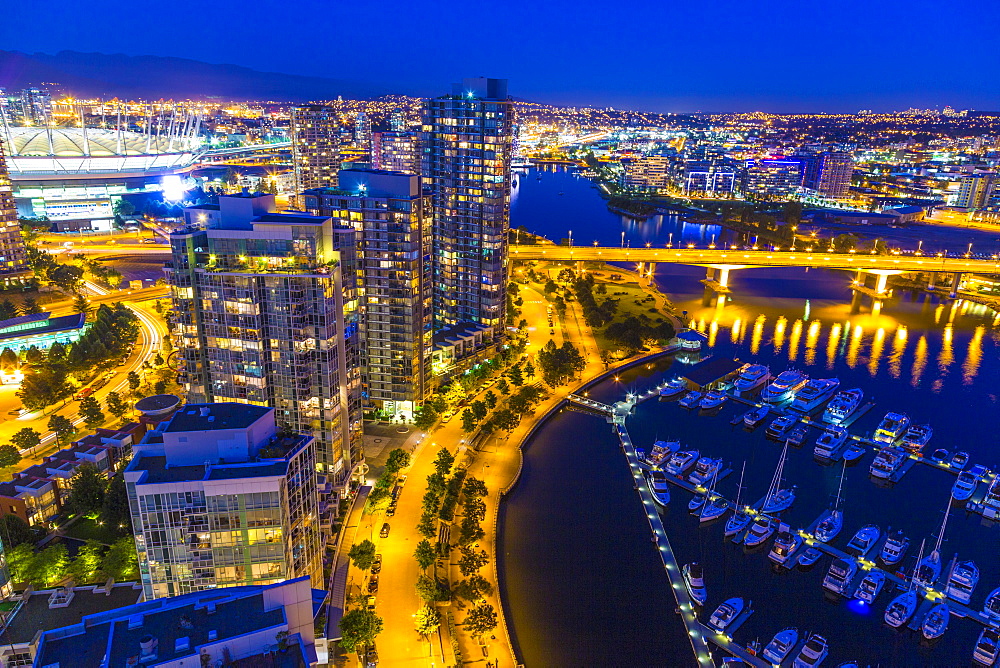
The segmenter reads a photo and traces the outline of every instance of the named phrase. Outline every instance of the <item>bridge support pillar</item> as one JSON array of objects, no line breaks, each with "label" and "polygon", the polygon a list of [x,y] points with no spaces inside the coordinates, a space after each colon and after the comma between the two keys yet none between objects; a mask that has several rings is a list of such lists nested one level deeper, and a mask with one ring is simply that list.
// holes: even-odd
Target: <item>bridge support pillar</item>
[{"label": "bridge support pillar", "polygon": [[879,273],[877,276],[875,292],[879,295],[884,295],[886,292],[886,288],[888,275]]},{"label": "bridge support pillar", "polygon": [[858,285],[864,285],[865,278],[865,274],[862,270],[858,270],[856,275],[855,282]]},{"label": "bridge support pillar", "polygon": [[710,281],[714,281],[716,278],[716,267],[707,267],[706,274],[706,279],[704,280]]},{"label": "bridge support pillar", "polygon": [[718,282],[720,286],[724,287],[728,287],[728,282],[730,270],[729,267],[723,267],[718,269]]},{"label": "bridge support pillar", "polygon": [[930,272],[927,287],[927,291],[932,291],[936,289],[937,285],[936,286],[938,275],[936,272]]},{"label": "bridge support pillar", "polygon": [[637,272],[640,277],[642,277],[644,273],[645,266],[645,262],[641,262],[637,263]]},{"label": "bridge support pillar", "polygon": [[650,262],[649,264],[648,262],[648,267],[647,276],[651,278],[652,280],[652,278],[655,273],[656,267],[656,263],[654,262]]},{"label": "bridge support pillar", "polygon": [[953,298],[957,297],[958,292],[962,277],[962,273],[957,272],[952,275],[952,282],[949,297]]}]

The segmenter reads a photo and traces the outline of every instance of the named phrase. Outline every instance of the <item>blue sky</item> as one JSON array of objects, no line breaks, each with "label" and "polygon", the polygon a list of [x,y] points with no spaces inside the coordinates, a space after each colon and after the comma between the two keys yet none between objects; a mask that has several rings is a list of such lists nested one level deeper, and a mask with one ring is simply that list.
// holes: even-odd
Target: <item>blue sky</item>
[{"label": "blue sky", "polygon": [[0,48],[29,52],[86,51],[184,57],[219,63],[232,63],[262,70],[367,81],[412,94],[431,95],[446,92],[451,81],[479,75],[509,78],[512,96],[543,102],[615,106],[660,111],[855,111],[861,107],[882,110],[921,106],[1000,110],[1000,3],[995,0],[934,1],[928,0],[670,0],[648,1],[543,0],[499,2],[476,0],[325,0],[214,0],[210,3],[122,2],[118,0],[50,0],[42,7],[34,0],[5,0],[5,18],[0,24]]}]

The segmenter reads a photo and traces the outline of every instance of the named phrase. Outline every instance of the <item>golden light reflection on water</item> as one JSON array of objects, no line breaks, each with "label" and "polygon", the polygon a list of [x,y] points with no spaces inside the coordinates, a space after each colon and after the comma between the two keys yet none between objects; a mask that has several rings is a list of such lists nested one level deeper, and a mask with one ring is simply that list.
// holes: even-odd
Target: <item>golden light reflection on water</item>
[{"label": "golden light reflection on water", "polygon": [[983,353],[982,348],[982,341],[985,331],[985,327],[981,325],[975,328],[973,335],[969,342],[968,350],[966,356],[962,369],[963,373],[963,385],[970,385],[978,373],[982,358]]},{"label": "golden light reflection on water", "polygon": [[889,361],[889,369],[890,375],[894,378],[900,378],[901,372],[902,358],[906,348],[908,330],[906,326],[901,324],[897,330],[894,338],[892,352]]},{"label": "golden light reflection on water", "polygon": [[842,328],[840,323],[832,323],[826,350],[827,356],[827,360],[826,367],[828,370],[833,368],[836,359],[840,341]]},{"label": "golden light reflection on water", "polygon": [[925,335],[921,335],[915,350],[914,359],[911,371],[911,386],[918,387],[927,363],[928,353],[928,343]]},{"label": "golden light reflection on water", "polygon": [[861,348],[861,344],[863,340],[863,329],[860,325],[856,325],[851,332],[850,341],[845,359],[849,367],[853,368],[857,366],[859,353]]},{"label": "golden light reflection on water", "polygon": [[954,356],[952,340],[953,336],[953,329],[951,324],[947,324],[942,335],[942,346],[937,358],[938,371],[941,376],[946,375],[950,366],[954,361]]},{"label": "golden light reflection on water", "polygon": [[760,347],[763,332],[764,324],[766,320],[766,316],[762,314],[755,319],[751,337],[751,354],[758,354]]},{"label": "golden light reflection on water", "polygon": [[875,333],[869,357],[868,370],[872,377],[877,376],[880,362],[884,346],[885,336],[885,328],[879,327]]},{"label": "golden light reflection on water", "polygon": [[713,319],[709,325],[709,330],[708,347],[714,347],[715,345],[716,339],[718,331],[718,321]]},{"label": "golden light reflection on water", "polygon": [[941,316],[943,312],[944,308],[944,304],[940,304],[935,308],[934,315],[934,320],[935,324],[940,324],[941,320]]},{"label": "golden light reflection on water", "polygon": [[796,319],[793,324],[791,334],[789,340],[789,344],[788,357],[789,361],[794,361],[797,359],[799,346],[803,325],[802,320]]},{"label": "golden light reflection on water", "polygon": [[807,331],[805,354],[805,363],[810,366],[815,364],[816,356],[816,348],[821,330],[821,323],[817,320],[813,320],[810,325]]},{"label": "golden light reflection on water", "polygon": [[779,316],[776,323],[773,338],[773,346],[775,353],[780,353],[783,348],[784,344],[785,331],[787,320],[784,316]]}]

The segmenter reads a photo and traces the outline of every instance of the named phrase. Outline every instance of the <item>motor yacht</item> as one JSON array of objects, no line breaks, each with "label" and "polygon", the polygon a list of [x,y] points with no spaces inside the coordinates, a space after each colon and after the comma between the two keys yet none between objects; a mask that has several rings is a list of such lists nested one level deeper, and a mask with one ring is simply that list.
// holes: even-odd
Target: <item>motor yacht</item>
[{"label": "motor yacht", "polygon": [[745,425],[749,427],[755,427],[767,417],[770,411],[770,406],[766,404],[751,410],[744,414],[743,419]]},{"label": "motor yacht", "polygon": [[768,366],[757,364],[752,364],[744,367],[739,375],[734,381],[734,389],[741,395],[751,392],[765,383],[772,377]]},{"label": "motor yacht", "polygon": [[816,563],[822,555],[822,551],[814,547],[810,547],[803,551],[798,558],[798,565],[808,567]]},{"label": "motor yacht", "polygon": [[827,511],[817,525],[813,533],[815,538],[822,543],[827,543],[835,538],[839,533],[843,526],[843,515],[841,511],[835,509]]},{"label": "motor yacht", "polygon": [[687,389],[687,382],[681,378],[675,378],[670,381],[658,391],[661,398],[669,398],[678,396]]},{"label": "motor yacht", "polygon": [[1000,631],[988,626],[981,633],[977,641],[973,656],[976,661],[985,666],[993,666],[1000,654]]},{"label": "motor yacht", "polygon": [[963,604],[968,604],[971,599],[971,596],[980,578],[980,573],[978,567],[970,560],[958,562],[953,568],[949,577],[946,590],[947,596]]},{"label": "motor yacht", "polygon": [[949,459],[950,455],[949,451],[945,449],[941,448],[942,449],[937,449],[931,454],[930,459],[933,462],[939,464],[943,464]]},{"label": "motor yacht", "polygon": [[725,392],[721,390],[711,390],[699,401],[699,408],[706,410],[716,409],[729,399],[729,395]]},{"label": "motor yacht", "polygon": [[958,476],[952,487],[951,496],[957,501],[966,501],[972,496],[979,482],[979,478],[969,471],[962,471]]},{"label": "motor yacht", "polygon": [[950,608],[947,602],[942,602],[931,608],[926,615],[922,623],[922,634],[926,639],[931,640],[938,638],[946,632],[951,613]]},{"label": "motor yacht", "polygon": [[836,459],[838,453],[849,437],[847,430],[840,427],[833,427],[828,430],[823,432],[816,442],[813,451],[814,456],[818,459],[828,461]]},{"label": "motor yacht", "polygon": [[890,479],[902,466],[908,456],[908,452],[898,447],[890,446],[884,447],[878,451],[870,467],[870,473],[873,477],[883,479]]},{"label": "motor yacht", "polygon": [[922,425],[913,425],[904,434],[902,440],[902,446],[909,451],[913,453],[922,451],[933,435],[933,428],[928,424]]},{"label": "motor yacht", "polygon": [[667,473],[674,475],[680,475],[684,473],[692,467],[693,467],[699,456],[698,450],[690,450],[688,451],[679,451],[673,454],[667,465],[666,469]]},{"label": "motor yacht", "polygon": [[857,442],[849,443],[842,456],[845,462],[855,462],[865,454],[865,448]]},{"label": "motor yacht", "polygon": [[866,555],[871,549],[881,536],[881,531],[875,524],[870,524],[864,526],[856,532],[849,542],[845,551],[861,556]]},{"label": "motor yacht", "polygon": [[703,456],[698,459],[693,470],[688,477],[689,481],[696,485],[700,485],[710,481],[715,476],[719,473],[722,463],[722,459],[714,459],[707,456]]},{"label": "motor yacht", "polygon": [[814,668],[822,663],[827,657],[829,653],[829,647],[825,638],[819,634],[813,633],[808,638],[805,644],[793,661],[793,668]]},{"label": "motor yacht", "polygon": [[744,511],[741,510],[736,512],[727,520],[724,531],[724,536],[729,537],[734,536],[748,526],[754,518]]},{"label": "motor yacht", "polygon": [[954,454],[951,459],[949,466],[954,469],[962,470],[967,466],[970,457],[968,453],[963,451],[961,451]]},{"label": "motor yacht", "polygon": [[651,492],[655,500],[660,504],[664,506],[668,506],[670,499],[670,487],[664,472],[656,470],[648,472],[648,481]]},{"label": "motor yacht", "polygon": [[786,442],[789,445],[793,447],[800,447],[804,442],[808,433],[808,428],[805,424],[800,424],[791,431],[787,437]]},{"label": "motor yacht", "polygon": [[902,413],[888,412],[880,423],[872,435],[872,439],[876,444],[892,445],[903,436],[909,426],[910,422],[909,417]]},{"label": "motor yacht", "polygon": [[984,514],[990,513],[994,518],[1000,510],[1000,474],[997,474],[991,481],[983,498]]},{"label": "motor yacht", "polygon": [[748,547],[757,547],[766,541],[775,532],[775,527],[773,521],[768,517],[764,515],[759,515],[750,527],[744,539],[744,544]]},{"label": "motor yacht", "polygon": [[713,496],[702,508],[699,514],[699,522],[702,523],[712,521],[721,517],[729,510],[729,504],[723,497]]},{"label": "motor yacht", "polygon": [[775,634],[771,641],[767,644],[762,653],[763,658],[773,665],[778,665],[785,659],[797,643],[799,639],[799,634],[796,628],[789,627]]},{"label": "motor yacht", "polygon": [[911,589],[895,597],[887,608],[884,615],[884,619],[887,624],[895,628],[899,627],[906,623],[913,615],[916,609],[919,599],[917,592]]},{"label": "motor yacht", "polygon": [[679,405],[684,408],[689,409],[697,406],[703,397],[703,393],[696,391],[692,391],[687,394],[679,401]]},{"label": "motor yacht", "polygon": [[804,413],[808,413],[830,398],[836,392],[840,385],[839,379],[812,379],[799,390],[795,392],[790,408]]},{"label": "motor yacht", "polygon": [[877,597],[884,585],[886,580],[886,574],[877,569],[872,569],[868,573],[861,581],[855,591],[854,597],[871,605]]},{"label": "motor yacht", "polygon": [[995,620],[1000,620],[1000,587],[995,588],[997,589],[992,590],[985,600],[983,610],[986,615]]},{"label": "motor yacht", "polygon": [[887,565],[891,566],[900,562],[907,551],[910,544],[909,538],[905,536],[900,529],[890,533],[880,553],[880,559]]},{"label": "motor yacht", "polygon": [[851,581],[858,571],[858,563],[852,559],[846,559],[838,558],[833,560],[822,583],[824,588],[836,594],[847,595],[847,589]]},{"label": "motor yacht", "polygon": [[771,561],[777,564],[783,564],[787,562],[790,557],[803,543],[803,538],[797,534],[786,531],[780,531],[775,538],[768,556]]},{"label": "motor yacht", "polygon": [[734,597],[727,600],[718,607],[712,614],[707,624],[711,628],[721,633],[744,611],[745,604],[742,598],[738,597]]},{"label": "motor yacht", "polygon": [[839,424],[843,422],[855,412],[860,405],[864,395],[863,391],[859,388],[852,389],[840,392],[830,401],[822,416],[822,421],[832,424]]},{"label": "motor yacht", "polygon": [[789,415],[784,415],[777,418],[770,423],[766,430],[766,435],[775,438],[779,438],[795,425],[798,420],[797,416]]},{"label": "motor yacht", "polygon": [[704,583],[702,566],[696,562],[683,565],[682,571],[685,587],[691,599],[698,605],[703,605],[707,599],[707,589]]},{"label": "motor yacht", "polygon": [[652,448],[646,457],[646,462],[651,466],[657,468],[663,466],[665,462],[668,462],[671,455],[679,449],[680,443],[675,441],[671,442],[658,440],[654,443]]},{"label": "motor yacht", "polygon": [[703,493],[698,493],[693,495],[689,502],[688,509],[692,512],[703,506],[707,499],[707,495]]},{"label": "motor yacht", "polygon": [[789,398],[809,381],[808,375],[796,369],[788,369],[777,376],[761,393],[761,400],[772,403],[784,401]]}]

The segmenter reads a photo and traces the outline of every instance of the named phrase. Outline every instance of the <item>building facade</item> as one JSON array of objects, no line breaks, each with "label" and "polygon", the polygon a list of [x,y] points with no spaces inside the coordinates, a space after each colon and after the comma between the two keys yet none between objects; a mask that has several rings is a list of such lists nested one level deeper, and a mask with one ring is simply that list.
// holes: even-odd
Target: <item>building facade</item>
[{"label": "building facade", "polygon": [[373,407],[406,420],[430,393],[432,337],[432,316],[431,237],[433,208],[430,195],[423,192],[419,176],[376,170],[342,170],[338,176],[340,189],[317,189],[304,192],[305,207],[312,213],[332,218],[337,228],[356,231],[357,254],[354,265],[362,314],[362,372],[365,396]]},{"label": "building facade", "polygon": [[964,175],[960,181],[958,193],[954,201],[954,205],[961,208],[978,209],[990,206],[1000,206],[1000,180],[995,172],[980,171]]},{"label": "building facade", "polygon": [[147,599],[180,595],[216,587],[269,584],[307,575],[316,587],[322,586],[320,511],[317,485],[315,440],[310,436],[277,431],[274,409],[235,403],[187,404],[158,428],[148,431],[133,451],[133,459],[124,473],[132,517],[142,585]]},{"label": "building facade", "polygon": [[752,199],[769,200],[781,200],[786,199],[798,192],[802,182],[802,162],[793,158],[787,159],[777,159],[766,158],[747,160],[744,165],[742,187],[744,195]]},{"label": "building facade", "polygon": [[623,161],[624,170],[623,183],[629,189],[640,192],[658,194],[666,193],[670,185],[670,177],[672,165],[672,159],[668,156],[654,154],[634,157]]},{"label": "building facade", "polygon": [[506,80],[479,78],[453,85],[452,95],[431,99],[425,104],[422,129],[423,146],[421,175],[433,194],[434,216],[433,242],[434,264],[433,268],[435,328],[470,322],[502,329],[505,323],[506,289],[508,274],[508,240],[513,130],[512,104],[508,96]]},{"label": "building facade", "polygon": [[372,134],[372,169],[407,173],[412,174],[419,174],[420,168],[420,138],[416,133],[404,132],[377,132]]},{"label": "building facade", "polygon": [[295,194],[300,193],[307,189],[321,187],[337,187],[336,176],[341,166],[341,157],[340,152],[343,145],[343,120],[340,113],[332,107],[324,105],[309,105],[292,108],[290,131],[292,143],[292,154],[295,178]]},{"label": "building facade", "polygon": [[853,160],[850,153],[831,151],[822,154],[818,160],[818,171],[816,178],[815,185],[804,184],[808,187],[813,187],[821,196],[833,199],[842,199],[848,197],[854,166]]},{"label": "building facade", "polygon": [[181,361],[180,380],[191,402],[231,401],[275,408],[279,422],[287,424],[296,432],[315,436],[318,465],[338,486],[344,483],[353,465],[361,460],[360,402],[351,395],[359,390],[350,384],[347,341],[356,323],[357,303],[350,290],[345,292],[341,276],[341,259],[330,217],[276,213],[273,195],[220,196],[218,206],[191,207],[184,212],[190,226],[171,235],[172,263],[165,269],[176,315],[173,333]]},{"label": "building facade", "polygon": [[5,159],[4,142],[0,139],[0,276],[7,274],[16,274],[27,270],[26,252],[22,237],[12,190],[12,186]]}]

